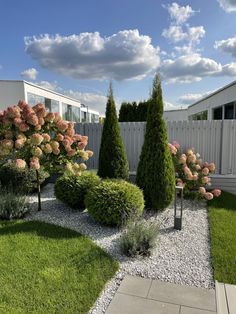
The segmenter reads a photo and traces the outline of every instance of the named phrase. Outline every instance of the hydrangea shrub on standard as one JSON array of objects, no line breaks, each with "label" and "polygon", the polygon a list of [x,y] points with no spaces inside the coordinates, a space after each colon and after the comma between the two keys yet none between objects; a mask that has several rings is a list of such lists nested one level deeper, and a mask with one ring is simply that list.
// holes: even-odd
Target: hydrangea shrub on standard
[{"label": "hydrangea shrub on standard", "polygon": [[84,163],[78,164],[73,162],[79,159],[87,160],[93,152],[84,150],[87,144],[88,138],[75,133],[74,123],[64,121],[58,113],[47,112],[44,104],[40,103],[32,107],[28,105],[25,101],[19,101],[18,105],[9,107],[5,110],[0,112],[0,158],[6,160],[10,158],[15,159],[16,168],[23,169],[27,166],[36,171],[38,190],[38,209],[41,210],[40,194],[39,169],[44,169],[50,173],[61,170],[68,163],[68,169],[79,174],[86,168]]},{"label": "hydrangea shrub on standard", "polygon": [[199,154],[195,152],[193,148],[187,149],[185,153],[181,153],[180,146],[175,140],[173,143],[169,143],[169,148],[171,152],[175,168],[176,174],[176,185],[184,187],[184,194],[187,196],[197,196],[201,198],[205,198],[206,200],[210,200],[221,195],[221,191],[219,189],[215,189],[209,192],[209,188],[211,184],[211,179],[209,175],[215,172],[215,164],[213,163],[203,162]]},{"label": "hydrangea shrub on standard", "polygon": [[138,217],[142,214],[144,207],[144,201],[142,191],[136,186],[123,180],[108,180],[103,180],[100,184],[90,189],[86,196],[85,201],[86,207],[89,213],[94,219],[96,221],[102,224],[107,225],[116,226],[116,225],[120,226],[127,223],[130,218]]}]

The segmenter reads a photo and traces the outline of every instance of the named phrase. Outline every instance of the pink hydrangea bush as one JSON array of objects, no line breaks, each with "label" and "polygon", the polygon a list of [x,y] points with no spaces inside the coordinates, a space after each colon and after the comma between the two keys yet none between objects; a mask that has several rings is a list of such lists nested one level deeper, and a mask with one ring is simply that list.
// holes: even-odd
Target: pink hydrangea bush
[{"label": "pink hydrangea bush", "polygon": [[80,174],[87,166],[82,162],[78,164],[77,160],[86,161],[94,154],[91,151],[85,150],[88,141],[87,137],[76,133],[74,127],[74,123],[64,121],[58,113],[48,112],[43,104],[40,103],[32,107],[28,105],[25,101],[19,101],[18,105],[12,106],[3,111],[0,111],[0,159],[4,161],[11,158],[15,161],[16,167],[21,169],[28,167],[37,171],[41,168],[43,168],[50,173],[58,171],[63,171],[64,167],[68,172],[69,168],[74,174]]},{"label": "pink hydrangea bush", "polygon": [[208,200],[210,200],[221,195],[221,190],[217,189],[210,191],[209,190],[211,183],[211,179],[209,175],[215,172],[215,164],[213,163],[203,162],[199,154],[195,152],[193,148],[187,150],[183,153],[181,152],[179,143],[175,141],[173,143],[169,143],[169,148],[171,152],[175,168],[176,176],[176,185],[184,187],[184,194],[187,196],[194,196]]}]

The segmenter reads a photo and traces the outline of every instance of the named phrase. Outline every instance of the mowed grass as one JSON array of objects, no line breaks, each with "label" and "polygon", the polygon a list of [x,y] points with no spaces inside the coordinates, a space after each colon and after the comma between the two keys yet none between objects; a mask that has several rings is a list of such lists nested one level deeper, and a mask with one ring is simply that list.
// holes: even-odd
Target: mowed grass
[{"label": "mowed grass", "polygon": [[108,280],[113,277],[118,268],[118,263],[114,260],[100,248],[87,238],[71,230],[57,226],[40,222],[28,222],[24,221],[8,222],[0,222],[0,314],[14,314],[39,313],[48,314],[53,313],[57,314],[61,313],[65,314],[74,313],[87,313],[94,303]]},{"label": "mowed grass", "polygon": [[210,231],[211,241],[211,247],[213,260],[214,278],[219,281],[232,284],[236,284],[236,196],[230,193],[226,192],[222,192],[222,195],[218,198],[212,199],[214,200],[208,202],[209,212]]}]

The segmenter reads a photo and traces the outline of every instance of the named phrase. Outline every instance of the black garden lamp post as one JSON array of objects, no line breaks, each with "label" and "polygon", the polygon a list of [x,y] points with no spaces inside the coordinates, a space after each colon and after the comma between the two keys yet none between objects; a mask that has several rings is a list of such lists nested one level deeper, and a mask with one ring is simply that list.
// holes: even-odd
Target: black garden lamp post
[{"label": "black garden lamp post", "polygon": [[[182,224],[183,206],[183,187],[179,186],[176,186],[175,189],[175,195],[174,212],[174,229],[181,230],[182,228]],[[180,203],[180,208],[177,209],[177,195],[179,191],[180,193],[181,200]]]}]

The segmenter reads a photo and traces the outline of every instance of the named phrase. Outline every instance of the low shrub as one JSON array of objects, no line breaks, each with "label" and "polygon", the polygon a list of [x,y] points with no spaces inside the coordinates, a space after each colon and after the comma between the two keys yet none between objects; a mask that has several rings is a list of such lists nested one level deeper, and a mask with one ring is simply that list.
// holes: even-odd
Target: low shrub
[{"label": "low shrub", "polygon": [[159,233],[159,226],[155,223],[149,223],[143,220],[135,222],[128,225],[128,226],[121,236],[120,244],[121,250],[124,254],[130,257],[134,257],[139,255],[144,256],[150,256],[152,249],[156,246],[157,242],[157,238]]},{"label": "low shrub", "polygon": [[1,189],[0,198],[0,219],[4,219],[8,220],[25,217],[25,215],[28,211],[29,210],[27,198],[26,196],[21,194],[17,194],[13,191],[8,190],[4,189]]},{"label": "low shrub", "polygon": [[144,202],[143,195],[142,191],[136,186],[123,180],[110,180],[106,179],[108,180],[103,180],[100,184],[91,189],[88,193],[85,199],[86,208],[91,215],[94,219],[96,221],[102,224],[114,226],[117,225],[119,226],[127,223],[131,217],[138,216],[142,214],[144,206]]},{"label": "low shrub", "polygon": [[[35,170],[26,168],[25,169],[21,169],[17,168],[13,162],[8,162],[10,163],[6,163],[0,167],[0,183],[3,188],[9,189],[9,188],[13,191],[17,193],[21,192],[22,194],[29,193],[30,193],[36,190],[37,186],[36,181],[36,174]],[[42,184],[46,179],[49,175],[48,173],[41,169],[40,171],[39,169],[39,174],[40,184]]]},{"label": "low shrub", "polygon": [[54,187],[55,195],[61,201],[73,208],[83,210],[85,207],[84,199],[85,201],[85,196],[90,189],[100,183],[100,179],[94,172],[84,171],[80,176],[71,174],[69,175],[64,175],[57,179]]}]

